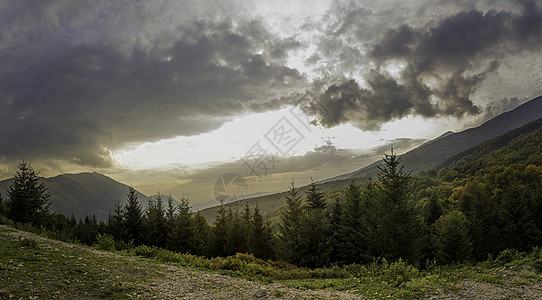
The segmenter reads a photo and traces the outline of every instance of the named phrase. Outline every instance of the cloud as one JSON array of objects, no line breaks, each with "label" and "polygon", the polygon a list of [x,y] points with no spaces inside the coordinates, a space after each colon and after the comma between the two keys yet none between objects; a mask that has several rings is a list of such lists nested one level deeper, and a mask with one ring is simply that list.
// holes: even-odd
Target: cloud
[{"label": "cloud", "polygon": [[[292,38],[282,39],[268,32],[260,22],[252,20],[184,20],[160,29],[143,27],[153,22],[146,19],[136,23],[133,14],[147,12],[158,21],[166,12],[162,5],[152,6],[135,1],[128,7],[110,7],[102,3],[94,5],[90,2],[60,6],[57,1],[39,4],[44,13],[39,22],[29,22],[37,12],[34,8],[27,14],[19,10],[28,4],[18,4],[8,8],[23,15],[30,25],[13,18],[4,19],[0,35],[10,37],[1,43],[0,50],[0,122],[0,152],[7,160],[36,159],[63,159],[76,164],[105,168],[112,165],[110,150],[127,144],[155,140],[182,135],[194,135],[215,129],[234,116],[250,111],[275,110],[287,104],[284,96],[306,83],[297,70],[286,67],[281,63],[288,53],[300,45]],[[83,6],[89,9],[85,15],[80,10]]]},{"label": "cloud", "polygon": [[[484,12],[474,9],[456,12],[438,19],[432,19],[416,26],[405,23],[374,30],[377,38],[366,40],[363,27],[367,20],[379,16],[384,19],[390,19],[395,12],[361,9],[353,2],[344,5],[336,13],[344,18],[342,22],[334,21],[332,38],[325,38],[320,44],[320,52],[306,62],[317,64],[332,53],[348,51],[366,52],[362,59],[341,56],[341,63],[358,69],[349,76],[334,73],[322,74],[322,79],[313,85],[313,89],[297,97],[307,99],[311,104],[302,107],[305,112],[317,118],[315,122],[326,127],[330,127],[349,122],[364,130],[378,130],[384,123],[410,115],[417,115],[425,117],[441,117],[450,116],[458,118],[480,114],[482,109],[472,100],[488,76],[498,76],[500,61],[527,53],[539,53],[542,48],[542,8],[533,1],[521,1],[516,11],[488,9]],[[335,61],[336,55],[332,54],[331,62]]]}]

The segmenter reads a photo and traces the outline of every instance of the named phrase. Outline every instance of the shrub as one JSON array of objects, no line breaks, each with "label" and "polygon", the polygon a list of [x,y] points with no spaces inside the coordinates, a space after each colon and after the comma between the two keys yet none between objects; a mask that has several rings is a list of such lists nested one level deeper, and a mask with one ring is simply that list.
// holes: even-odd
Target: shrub
[{"label": "shrub", "polygon": [[389,267],[383,270],[382,279],[393,285],[397,286],[403,283],[411,280],[420,276],[420,272],[414,267],[410,265],[405,262],[400,258],[399,260],[390,264]]},{"label": "shrub", "polygon": [[5,216],[1,215],[0,216],[0,224],[5,225],[9,225],[13,226],[15,224],[14,221],[13,221]]},{"label": "shrub", "polygon": [[496,262],[498,262],[502,264],[509,263],[521,257],[521,254],[515,249],[506,249],[499,253],[499,254],[496,259]]},{"label": "shrub", "polygon": [[537,259],[537,260],[533,262],[533,268],[534,268],[536,272],[541,273],[542,273],[542,259]]},{"label": "shrub", "polygon": [[538,259],[542,259],[542,248],[538,247],[534,247],[530,255],[531,258],[536,260]]},{"label": "shrub", "polygon": [[136,255],[144,257],[149,258],[155,257],[160,249],[154,246],[141,245],[134,248],[134,251]]},{"label": "shrub", "polygon": [[114,239],[112,235],[106,234],[98,234],[96,238],[96,245],[98,249],[106,251],[114,251],[116,248],[116,244]]}]

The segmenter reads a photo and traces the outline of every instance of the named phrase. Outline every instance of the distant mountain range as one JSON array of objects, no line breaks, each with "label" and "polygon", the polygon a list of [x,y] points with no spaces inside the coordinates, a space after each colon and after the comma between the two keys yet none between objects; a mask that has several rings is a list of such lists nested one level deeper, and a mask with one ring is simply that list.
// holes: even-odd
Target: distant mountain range
[{"label": "distant mountain range", "polygon": [[[504,136],[493,141],[493,150],[503,146],[504,142],[510,140],[522,132],[529,132],[542,126],[542,101],[542,95],[519,106],[515,109],[497,116],[478,127],[472,128],[456,133],[449,131],[434,139],[425,143],[401,156],[401,162],[405,171],[413,173],[443,166],[447,158],[446,167],[463,157],[463,151],[470,149],[496,137]],[[376,177],[381,160],[353,172],[333,177],[319,182],[319,187],[321,191],[336,189],[349,184],[353,180],[358,182],[364,180],[368,177]],[[252,206],[257,204],[262,213],[267,213],[270,218],[276,218],[279,210],[285,203],[284,197],[285,192],[241,200],[226,205],[233,208],[242,207],[246,201]],[[201,211],[202,215],[210,222],[214,220],[218,207],[211,207]],[[307,187],[299,187],[302,196]],[[526,125],[523,129],[507,134],[509,132]],[[490,148],[484,148],[486,152]],[[453,159],[453,155],[459,155]]]},{"label": "distant mountain range", "polygon": [[[101,174],[94,172],[92,173],[66,174],[48,178],[40,178],[41,182],[45,183],[51,195],[51,212],[60,212],[68,216],[73,215],[77,218],[83,218],[87,215],[91,216],[94,215],[100,220],[106,220],[109,213],[113,212],[117,203],[125,204],[129,187],[126,185],[118,182],[111,178]],[[0,181],[0,192],[5,195],[11,184],[13,179]],[[149,201],[150,197],[140,193],[139,198],[140,203],[145,207]]]}]

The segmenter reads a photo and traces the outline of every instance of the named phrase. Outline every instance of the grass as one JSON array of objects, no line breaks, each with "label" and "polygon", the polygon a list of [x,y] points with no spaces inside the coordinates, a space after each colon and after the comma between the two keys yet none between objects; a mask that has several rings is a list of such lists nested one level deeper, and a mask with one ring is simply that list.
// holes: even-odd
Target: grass
[{"label": "grass", "polygon": [[[534,249],[530,254],[507,250],[497,257],[480,263],[438,266],[429,271],[420,271],[402,261],[389,263],[384,260],[376,260],[368,265],[353,265],[314,269],[301,268],[282,262],[262,260],[248,254],[240,254],[224,258],[207,258],[146,246],[140,246],[120,252],[112,250],[113,255],[102,255],[89,247],[64,244],[68,249],[59,249],[58,244],[38,236],[20,232],[3,225],[0,229],[0,276],[3,280],[0,290],[0,299],[19,298],[61,298],[67,296],[77,298],[104,298],[126,299],[150,293],[148,286],[150,281],[161,274],[156,267],[157,262],[184,268],[234,276],[263,283],[277,283],[302,290],[333,290],[351,293],[370,299],[386,298],[417,299],[458,293],[460,288],[458,284],[466,281],[506,288],[520,287],[525,288],[542,283],[542,273],[540,269],[542,258],[542,250]],[[105,238],[96,245],[96,249],[114,249],[109,239]],[[279,299],[288,292],[276,288],[270,295]]]},{"label": "grass", "polygon": [[305,290],[322,290],[327,289],[348,292],[372,299],[384,298],[388,297],[406,299],[415,299],[424,298],[446,294],[453,294],[458,292],[457,284],[464,281],[469,281],[500,286],[509,281],[510,273],[516,274],[518,278],[508,283],[512,286],[530,286],[541,281],[542,276],[537,274],[535,268],[540,260],[534,258],[532,254],[519,253],[515,251],[505,250],[498,259],[475,264],[467,264],[439,266],[430,271],[420,271],[402,261],[391,263],[385,261],[377,260],[367,266],[353,265],[341,267],[336,266],[328,268],[312,269],[301,268],[284,263],[261,260],[247,254],[239,254],[231,257],[210,259],[177,253],[152,247],[140,246],[132,250],[132,254],[179,266],[215,272],[267,283],[275,282],[285,286]]},{"label": "grass", "polygon": [[72,247],[67,251],[60,249],[53,244],[45,246],[39,244],[37,240],[32,238],[23,238],[5,234],[10,231],[16,231],[0,227],[0,277],[2,281],[0,288],[0,299],[18,298],[31,299],[43,299],[71,297],[76,298],[92,298],[101,297],[121,299],[128,299],[130,294],[136,294],[144,290],[145,274],[147,270],[139,269],[128,261],[105,257],[97,259],[97,255],[79,247]]}]

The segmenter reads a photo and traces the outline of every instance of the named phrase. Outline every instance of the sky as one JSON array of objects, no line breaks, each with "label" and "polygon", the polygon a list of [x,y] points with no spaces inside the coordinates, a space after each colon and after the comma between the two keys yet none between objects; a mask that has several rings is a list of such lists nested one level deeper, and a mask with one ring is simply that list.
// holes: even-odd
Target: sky
[{"label": "sky", "polygon": [[245,194],[285,190],[293,179],[299,185],[353,171],[377,160],[392,147],[400,154],[444,133],[473,127],[542,94],[542,3],[538,1],[463,0],[451,1],[394,0],[374,1],[201,1],[164,0],[74,1],[55,0],[45,1],[5,0],[0,6],[0,180],[13,176],[20,161],[26,160],[45,177],[66,173],[100,172],[150,195],[158,193],[187,197],[194,203],[212,201],[225,178],[242,180]]}]

